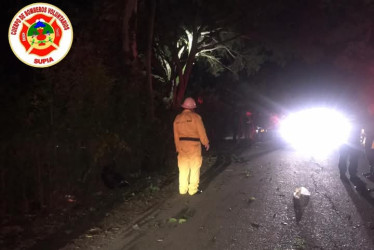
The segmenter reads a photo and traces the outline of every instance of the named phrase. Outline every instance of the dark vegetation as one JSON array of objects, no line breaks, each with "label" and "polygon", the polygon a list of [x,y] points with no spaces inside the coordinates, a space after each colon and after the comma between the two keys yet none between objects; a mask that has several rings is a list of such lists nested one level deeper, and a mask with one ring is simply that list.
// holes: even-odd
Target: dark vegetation
[{"label": "dark vegetation", "polygon": [[[99,1],[77,1],[68,3],[56,3],[70,17],[74,30],[74,40],[73,45],[67,57],[55,67],[44,69],[33,69],[23,65],[8,51],[9,62],[3,65],[1,93],[2,110],[1,143],[1,157],[0,182],[1,188],[0,217],[47,212],[54,209],[62,209],[66,204],[66,195],[85,196],[103,188],[102,176],[109,182],[114,181],[113,172],[132,182],[144,172],[160,171],[169,167],[168,158],[174,157],[171,130],[173,113],[162,107],[161,99],[156,99],[157,119],[151,120],[146,116],[147,98],[146,94],[144,67],[138,62],[139,66],[126,65],[123,59],[121,36],[121,15],[125,6],[119,0],[108,5]],[[9,9],[9,19],[26,4],[20,1]],[[112,168],[112,177],[108,172],[107,165]],[[123,9],[115,11],[118,6]]]}]

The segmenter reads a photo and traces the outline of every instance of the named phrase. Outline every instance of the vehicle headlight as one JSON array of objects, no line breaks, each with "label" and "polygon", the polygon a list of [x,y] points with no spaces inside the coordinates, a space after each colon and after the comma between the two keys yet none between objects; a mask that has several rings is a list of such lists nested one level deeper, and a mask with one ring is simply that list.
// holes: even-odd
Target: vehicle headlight
[{"label": "vehicle headlight", "polygon": [[280,131],[282,137],[294,147],[298,150],[310,154],[327,154],[347,141],[351,128],[349,121],[340,113],[335,110],[324,108],[315,108],[297,112],[288,116],[281,122]]}]

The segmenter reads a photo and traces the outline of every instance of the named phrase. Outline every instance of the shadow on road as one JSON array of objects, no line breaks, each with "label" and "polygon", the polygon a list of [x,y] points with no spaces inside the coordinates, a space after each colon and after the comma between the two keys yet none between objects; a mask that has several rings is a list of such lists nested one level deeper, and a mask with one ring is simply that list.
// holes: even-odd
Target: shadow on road
[{"label": "shadow on road", "polygon": [[[371,193],[368,189],[365,183],[358,177],[351,179],[352,185],[347,181],[342,181],[343,184],[354,205],[356,206],[357,210],[361,217],[363,221],[367,223],[367,225],[365,225],[366,230],[368,231],[368,235],[373,234],[374,226],[374,222],[373,218],[368,212],[367,208],[367,204],[369,204],[369,206],[374,206],[374,199],[371,195]],[[363,202],[363,200],[358,196],[361,196],[367,203]],[[373,236],[372,241],[374,244],[374,238]]]},{"label": "shadow on road", "polygon": [[297,224],[301,221],[303,215],[308,204],[310,199],[309,196],[303,196],[299,198],[295,198],[294,196],[293,201],[294,207],[295,217]]},{"label": "shadow on road", "polygon": [[225,169],[231,164],[231,159],[230,155],[219,155],[216,162],[203,174],[202,175],[200,179],[200,187],[202,190],[206,190],[212,180]]},{"label": "shadow on road", "polygon": [[[228,153],[229,152],[221,153],[219,154],[217,160],[205,173],[201,175],[200,182],[200,187],[202,190],[206,190],[213,179],[228,167],[232,162],[232,153],[236,153],[234,154],[239,155],[244,151],[248,149],[253,146],[242,146],[235,149]],[[245,163],[254,159],[275,151],[281,148],[279,145],[269,145],[262,150],[258,152],[253,154],[246,158],[240,158],[239,161],[241,163]]]},{"label": "shadow on road", "polygon": [[348,182],[344,182],[343,180],[344,187],[346,188],[348,193],[351,197],[352,199],[352,195],[356,195],[354,191],[355,190],[356,190],[358,194],[362,197],[372,206],[374,206],[374,199],[371,195],[371,193],[368,189],[365,182],[364,182],[358,177],[351,179],[351,181],[354,186],[352,189],[352,187]]}]

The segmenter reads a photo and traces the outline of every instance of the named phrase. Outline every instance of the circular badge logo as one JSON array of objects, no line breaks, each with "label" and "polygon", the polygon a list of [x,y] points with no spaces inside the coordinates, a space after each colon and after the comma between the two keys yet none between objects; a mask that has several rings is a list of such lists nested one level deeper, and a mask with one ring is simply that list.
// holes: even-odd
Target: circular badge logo
[{"label": "circular badge logo", "polygon": [[73,39],[73,32],[71,23],[65,13],[55,6],[45,3],[34,3],[23,8],[15,15],[10,25],[8,35],[11,48],[19,60],[28,65],[35,67],[49,67],[61,61],[66,56],[70,49]]}]

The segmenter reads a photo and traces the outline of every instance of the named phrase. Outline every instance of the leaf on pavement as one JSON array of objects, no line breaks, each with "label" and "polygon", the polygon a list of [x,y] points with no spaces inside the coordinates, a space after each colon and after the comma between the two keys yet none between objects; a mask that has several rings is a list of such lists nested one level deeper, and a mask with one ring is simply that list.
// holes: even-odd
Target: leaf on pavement
[{"label": "leaf on pavement", "polygon": [[248,169],[245,173],[245,175],[248,179],[248,177],[252,177],[252,175],[250,171]]},{"label": "leaf on pavement", "polygon": [[179,224],[183,224],[183,223],[187,222],[187,220],[183,218],[180,218],[178,221]]},{"label": "leaf on pavement", "polygon": [[250,203],[256,200],[256,198],[252,196],[253,197],[249,197],[248,202],[249,203]]},{"label": "leaf on pavement", "polygon": [[156,192],[160,190],[161,189],[157,186],[154,186],[152,183],[149,188],[150,191],[152,192]]},{"label": "leaf on pavement", "polygon": [[92,228],[88,231],[90,235],[91,234],[92,235],[93,234],[97,234],[101,232],[103,230],[99,229],[101,228],[96,227]]},{"label": "leaf on pavement", "polygon": [[170,218],[168,222],[171,223],[176,223],[177,221],[177,219],[175,218]]}]

